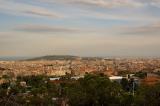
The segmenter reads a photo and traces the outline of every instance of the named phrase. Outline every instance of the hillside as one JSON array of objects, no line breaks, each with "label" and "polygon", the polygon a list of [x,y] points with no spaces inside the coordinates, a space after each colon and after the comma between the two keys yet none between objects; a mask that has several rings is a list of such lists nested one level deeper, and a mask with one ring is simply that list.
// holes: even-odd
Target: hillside
[{"label": "hillside", "polygon": [[74,59],[78,58],[78,56],[64,55],[50,55],[46,56],[38,57],[35,58],[27,59],[27,61],[32,61],[45,60],[76,60]]}]

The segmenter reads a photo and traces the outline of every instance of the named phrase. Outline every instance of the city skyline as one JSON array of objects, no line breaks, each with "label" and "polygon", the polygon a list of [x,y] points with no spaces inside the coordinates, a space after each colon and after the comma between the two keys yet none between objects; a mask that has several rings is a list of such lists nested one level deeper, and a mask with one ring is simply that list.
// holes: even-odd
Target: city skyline
[{"label": "city skyline", "polygon": [[160,0],[26,0],[0,0],[0,57],[11,56],[38,56],[58,54],[62,55],[69,54],[67,55],[86,56],[99,56],[103,57],[108,56],[134,56],[132,57],[141,56],[160,56],[160,41],[159,43],[160,37]]}]

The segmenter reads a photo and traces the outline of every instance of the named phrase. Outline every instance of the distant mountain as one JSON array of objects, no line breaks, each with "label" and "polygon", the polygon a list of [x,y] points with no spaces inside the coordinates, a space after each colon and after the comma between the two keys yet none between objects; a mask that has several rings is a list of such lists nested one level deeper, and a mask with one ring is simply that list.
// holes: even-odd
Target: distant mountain
[{"label": "distant mountain", "polygon": [[35,58],[27,59],[27,61],[32,61],[45,60],[74,60],[80,57],[76,56],[66,55],[49,55],[47,56],[37,57]]}]

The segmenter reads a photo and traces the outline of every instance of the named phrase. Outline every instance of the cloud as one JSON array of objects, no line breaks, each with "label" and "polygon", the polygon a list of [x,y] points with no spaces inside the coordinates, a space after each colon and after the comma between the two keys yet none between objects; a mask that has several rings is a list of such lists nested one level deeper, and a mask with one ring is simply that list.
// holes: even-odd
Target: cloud
[{"label": "cloud", "polygon": [[[52,5],[56,3],[60,3],[60,5],[64,4],[66,4],[62,6],[65,8],[68,7],[72,8],[71,12],[72,14],[67,17],[69,18],[78,19],[82,18],[80,19],[88,18],[93,19],[106,20],[131,21],[140,21],[142,22],[159,20],[159,18],[158,16],[156,17],[152,15],[155,14],[157,15],[157,13],[154,13],[150,14],[145,7],[149,6],[146,4],[150,4],[151,6],[151,2],[146,0],[147,1],[139,0],[60,0],[56,1],[50,0],[38,0],[36,1],[40,1],[44,3],[49,3],[47,4]],[[102,11],[100,10],[99,9],[99,8],[103,9]],[[152,12],[152,9],[149,10]],[[67,13],[66,15],[68,15]]]},{"label": "cloud", "polygon": [[125,31],[121,34],[130,35],[139,35],[144,36],[148,35],[151,36],[159,36],[160,34],[160,23],[154,23],[146,25],[142,26],[132,27],[124,28],[123,30]]},{"label": "cloud", "polygon": [[[135,0],[58,0],[57,2],[68,4],[81,5],[91,7],[98,7],[109,8],[124,7],[137,7],[142,6],[142,3]],[[55,1],[47,0],[39,0],[41,1],[51,3],[55,3]]]},{"label": "cloud", "polygon": [[74,3],[85,5],[96,6],[105,8],[109,8],[124,7],[136,7],[141,6],[141,4],[137,2],[133,2],[132,0],[82,0],[76,1],[74,0],[73,4]]},{"label": "cloud", "polygon": [[160,0],[133,0],[139,2],[140,3],[144,6],[149,6],[160,7]]},{"label": "cloud", "polygon": [[88,10],[84,11],[80,13],[79,12],[79,17],[86,17],[98,19],[103,20],[109,20],[113,21],[111,20],[127,21],[133,21],[146,22],[146,21],[150,22],[159,20],[159,17],[155,17],[144,13],[144,14],[137,12],[136,15],[133,13],[128,13],[130,12],[124,13],[121,12],[117,13],[119,12],[115,13],[114,12],[112,13],[103,13],[95,11],[86,11]]},{"label": "cloud", "polygon": [[59,16],[50,12],[37,10],[28,10],[26,11],[22,11],[27,14],[39,16],[50,17],[57,17],[57,18],[61,16]]},{"label": "cloud", "polygon": [[58,13],[54,12],[55,11],[50,11],[50,10],[40,6],[31,5],[26,3],[22,3],[14,1],[4,0],[0,0],[0,12],[14,15],[19,15],[39,17],[43,17],[56,18],[62,18],[63,16]]},{"label": "cloud", "polygon": [[38,32],[42,33],[40,32],[48,33],[46,32],[59,33],[64,33],[68,32],[68,33],[80,31],[78,29],[74,28],[59,27],[55,26],[57,27],[53,26],[50,26],[40,25],[22,25],[24,26],[19,26],[13,29],[17,31],[29,32],[33,32],[40,33]]},{"label": "cloud", "polygon": [[[159,38],[160,40],[160,22],[160,16],[159,11],[160,1],[158,0],[0,0],[0,13],[5,13],[13,15],[22,16],[31,16],[29,22],[25,17],[20,17],[23,21],[16,17],[16,18],[9,15],[4,15],[0,22],[2,22],[1,27],[3,28],[0,31],[7,31],[5,32],[0,32],[0,54],[4,55],[42,55],[55,53],[56,54],[65,54],[86,55],[90,56],[94,54],[95,56],[100,55],[100,56],[109,54],[110,55],[142,55],[146,53],[150,53],[152,55],[159,55],[160,51],[159,47],[160,45]],[[36,17],[38,19],[36,21],[31,17]],[[42,16],[48,19],[41,20]],[[59,20],[55,20],[55,18],[57,18],[63,18]]]},{"label": "cloud", "polygon": [[[109,8],[113,8],[126,7],[131,8],[135,7],[135,8],[139,7],[143,7],[149,5],[160,7],[160,1],[158,0],[59,0],[62,1],[65,3],[73,3],[79,5],[91,6],[98,7]],[[50,0],[46,0],[44,1],[48,1]]]}]

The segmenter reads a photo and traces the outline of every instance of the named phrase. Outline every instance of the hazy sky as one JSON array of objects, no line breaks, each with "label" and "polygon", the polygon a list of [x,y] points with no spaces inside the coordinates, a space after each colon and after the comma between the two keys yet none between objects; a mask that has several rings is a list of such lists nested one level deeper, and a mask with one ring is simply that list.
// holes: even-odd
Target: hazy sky
[{"label": "hazy sky", "polygon": [[48,55],[59,54],[61,55],[66,54],[84,56],[160,56],[160,0],[0,0],[0,57],[7,56],[35,56]]}]

